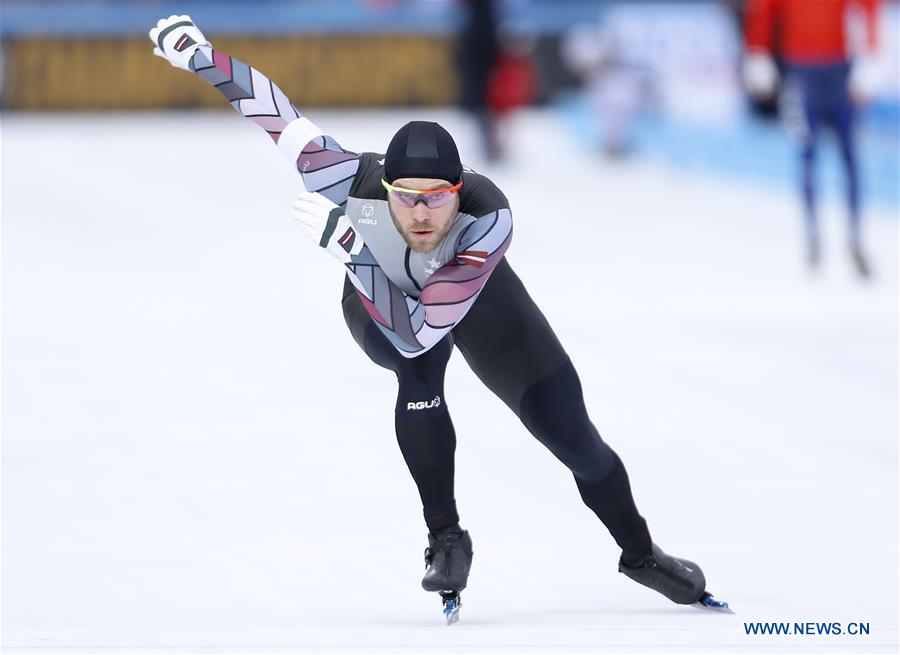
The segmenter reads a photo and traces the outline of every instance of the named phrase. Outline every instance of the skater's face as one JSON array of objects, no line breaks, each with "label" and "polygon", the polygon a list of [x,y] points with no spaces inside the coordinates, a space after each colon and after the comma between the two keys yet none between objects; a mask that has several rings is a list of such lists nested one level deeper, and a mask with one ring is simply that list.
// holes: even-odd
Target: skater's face
[{"label": "skater's face", "polygon": [[[393,192],[388,192],[388,202],[391,216],[396,228],[413,252],[426,253],[434,250],[449,232],[457,215],[459,206],[458,194],[454,191],[450,202],[441,206],[429,207],[424,199],[409,207],[400,202]],[[390,183],[394,187],[422,191],[431,191],[443,189],[452,189],[455,187],[445,180],[425,178],[401,178]]]}]

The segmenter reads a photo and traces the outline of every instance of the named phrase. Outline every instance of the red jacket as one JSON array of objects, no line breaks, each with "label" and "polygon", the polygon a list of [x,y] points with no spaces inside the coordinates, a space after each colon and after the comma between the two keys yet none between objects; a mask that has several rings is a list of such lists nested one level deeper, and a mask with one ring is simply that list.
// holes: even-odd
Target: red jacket
[{"label": "red jacket", "polygon": [[503,53],[498,56],[488,81],[487,98],[488,105],[492,111],[501,114],[531,104],[534,100],[536,93],[537,83],[534,65],[530,57],[525,55],[519,56]]},{"label": "red jacket", "polygon": [[853,53],[848,52],[846,33],[846,21],[848,9],[854,5],[860,9],[865,18],[866,32],[866,46],[873,51],[876,46],[877,22],[877,0],[748,0],[745,26],[745,37],[747,50],[778,55],[786,61],[794,63],[823,63],[847,60]]}]

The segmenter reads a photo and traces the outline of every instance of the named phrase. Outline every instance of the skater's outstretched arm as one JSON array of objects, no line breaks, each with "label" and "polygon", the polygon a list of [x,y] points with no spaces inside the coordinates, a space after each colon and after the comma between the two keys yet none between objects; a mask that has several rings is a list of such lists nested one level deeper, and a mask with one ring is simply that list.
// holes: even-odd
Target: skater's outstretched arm
[{"label": "skater's outstretched arm", "polygon": [[342,205],[346,202],[350,187],[359,165],[359,155],[344,149],[298,110],[276,84],[256,69],[214,48],[195,25],[189,16],[183,15],[160,20],[148,35],[155,45],[154,54],[167,60],[174,66],[194,73],[204,79],[222,94],[238,112],[264,129],[300,174],[307,189],[321,193],[336,204]]},{"label": "skater's outstretched arm", "polygon": [[462,233],[455,249],[455,257],[430,276],[417,299],[407,294],[390,280],[364,243],[341,208],[316,193],[303,193],[292,205],[293,216],[304,230],[323,247],[345,264],[350,278],[363,305],[377,326],[402,355],[412,358],[425,353],[460,322],[474,303],[493,270],[502,258],[510,243],[512,235],[512,216],[505,199],[497,191],[498,200],[478,203],[479,217]]}]

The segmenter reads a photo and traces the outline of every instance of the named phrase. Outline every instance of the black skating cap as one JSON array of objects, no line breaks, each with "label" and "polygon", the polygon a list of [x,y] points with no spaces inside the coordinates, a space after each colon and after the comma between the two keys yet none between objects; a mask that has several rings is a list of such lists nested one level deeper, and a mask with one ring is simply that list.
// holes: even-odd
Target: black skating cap
[{"label": "black skating cap", "polygon": [[428,178],[441,179],[454,184],[460,181],[462,173],[462,166],[456,145],[452,137],[445,129],[435,122],[413,121],[403,126],[393,137],[388,147],[384,161],[385,177],[389,183],[401,178]]}]

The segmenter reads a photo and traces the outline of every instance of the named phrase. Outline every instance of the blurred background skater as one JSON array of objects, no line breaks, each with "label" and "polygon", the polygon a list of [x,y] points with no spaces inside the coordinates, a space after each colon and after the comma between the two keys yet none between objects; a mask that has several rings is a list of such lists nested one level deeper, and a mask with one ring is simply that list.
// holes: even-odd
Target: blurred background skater
[{"label": "blurred background skater", "polygon": [[583,24],[575,26],[565,35],[561,45],[561,56],[568,68],[582,81],[589,105],[599,131],[600,140],[599,147],[602,154],[611,159],[619,159],[632,152],[636,119],[649,102],[651,89],[649,73],[642,67],[628,60],[613,29],[602,22],[598,24]]},{"label": "blurred background skater", "polygon": [[800,176],[807,244],[807,261],[811,268],[818,268],[821,256],[821,238],[817,213],[818,192],[815,177],[819,133],[822,127],[831,127],[837,137],[845,175],[848,218],[848,246],[855,267],[862,279],[871,277],[871,267],[862,244],[859,170],[855,126],[859,107],[873,96],[877,83],[876,48],[877,0],[749,0],[746,12],[745,35],[747,53],[744,63],[744,77],[748,92],[759,98],[773,97],[780,77],[775,57],[780,57],[785,77],[780,94],[780,108],[785,127],[798,144],[800,152]]},{"label": "blurred background skater", "polygon": [[457,42],[456,61],[458,68],[460,87],[460,106],[475,120],[479,133],[484,155],[488,161],[498,161],[502,155],[495,121],[488,104],[488,83],[500,50],[496,9],[493,0],[463,0],[464,18]]},{"label": "blurred background skater", "polygon": [[507,145],[515,141],[515,135],[509,133],[511,115],[518,109],[529,106],[534,103],[537,92],[538,82],[533,56],[535,48],[535,38],[518,32],[508,23],[501,23],[498,33],[498,43],[499,49],[487,81],[487,120],[490,127],[490,140],[484,142],[491,161],[496,161],[502,158],[507,149]]}]

